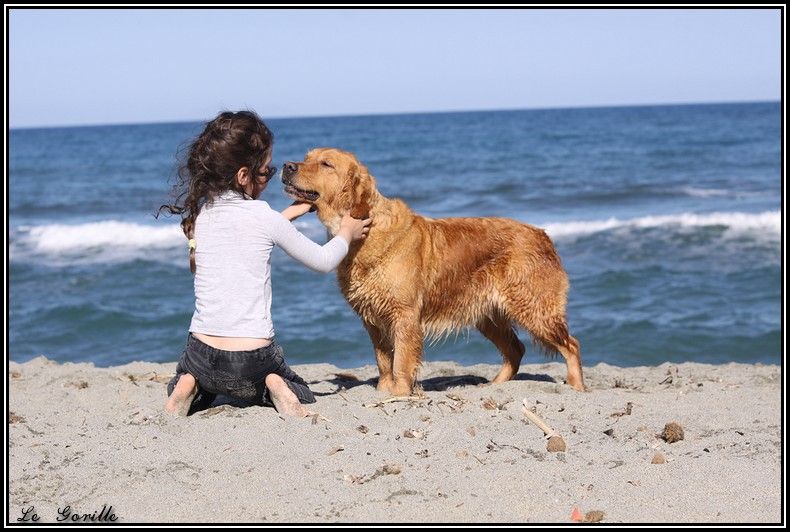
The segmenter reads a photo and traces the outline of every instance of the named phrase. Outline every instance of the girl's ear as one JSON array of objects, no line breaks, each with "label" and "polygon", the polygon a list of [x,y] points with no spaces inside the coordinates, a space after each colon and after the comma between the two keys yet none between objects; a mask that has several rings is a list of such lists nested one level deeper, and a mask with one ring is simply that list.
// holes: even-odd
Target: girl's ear
[{"label": "girl's ear", "polygon": [[237,182],[242,188],[246,187],[250,180],[250,173],[248,167],[241,167],[237,172],[235,178]]}]

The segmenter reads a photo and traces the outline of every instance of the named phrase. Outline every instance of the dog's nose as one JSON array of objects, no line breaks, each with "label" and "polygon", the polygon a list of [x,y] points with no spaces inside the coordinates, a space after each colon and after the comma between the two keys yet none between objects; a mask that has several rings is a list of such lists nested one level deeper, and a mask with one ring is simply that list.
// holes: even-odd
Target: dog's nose
[{"label": "dog's nose", "polygon": [[283,165],[282,174],[282,182],[285,184],[290,184],[290,180],[297,171],[297,164],[293,162],[288,161]]}]

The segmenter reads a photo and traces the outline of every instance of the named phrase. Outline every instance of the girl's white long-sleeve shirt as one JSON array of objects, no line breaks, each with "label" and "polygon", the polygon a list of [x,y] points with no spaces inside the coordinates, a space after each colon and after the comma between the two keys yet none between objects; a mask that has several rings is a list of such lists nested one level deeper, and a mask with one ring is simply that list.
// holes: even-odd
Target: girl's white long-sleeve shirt
[{"label": "girl's white long-sleeve shirt", "polygon": [[235,191],[226,191],[204,206],[196,218],[194,236],[196,243],[195,255],[196,271],[194,278],[195,308],[190,327],[191,332],[230,337],[274,338],[274,330],[271,314],[271,251],[275,245],[279,246],[290,256],[315,271],[328,272],[336,268],[348,252],[348,242],[338,235],[322,246],[306,237],[288,220],[264,201],[247,199]]}]

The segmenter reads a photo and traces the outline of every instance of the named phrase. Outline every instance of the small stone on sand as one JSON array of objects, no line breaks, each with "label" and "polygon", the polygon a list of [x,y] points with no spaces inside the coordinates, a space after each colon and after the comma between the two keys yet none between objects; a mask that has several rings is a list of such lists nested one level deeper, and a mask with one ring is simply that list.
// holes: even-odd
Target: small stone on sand
[{"label": "small stone on sand", "polygon": [[552,452],[562,452],[566,451],[566,444],[562,437],[556,435],[549,438],[547,446],[547,451]]},{"label": "small stone on sand", "polygon": [[662,439],[668,443],[673,443],[684,439],[684,431],[681,425],[675,422],[671,422],[666,424],[663,431],[660,436]]},{"label": "small stone on sand", "polygon": [[603,520],[605,514],[601,511],[594,510],[586,513],[584,518],[584,522],[588,522],[592,523],[599,522]]},{"label": "small stone on sand", "polygon": [[666,459],[664,455],[663,454],[659,452],[654,455],[652,459],[651,464],[662,464],[666,463]]}]

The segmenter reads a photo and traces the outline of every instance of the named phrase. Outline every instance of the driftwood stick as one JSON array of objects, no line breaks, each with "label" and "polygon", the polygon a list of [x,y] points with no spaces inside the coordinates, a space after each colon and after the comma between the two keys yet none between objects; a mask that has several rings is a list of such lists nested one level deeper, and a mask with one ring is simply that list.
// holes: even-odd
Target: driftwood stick
[{"label": "driftwood stick", "polygon": [[413,395],[411,396],[400,396],[392,397],[373,403],[363,404],[363,407],[369,408],[373,408],[382,406],[385,404],[396,402],[411,402],[423,400],[428,399],[428,395]]},{"label": "driftwood stick", "polygon": [[556,435],[556,432],[550,427],[539,417],[533,412],[529,408],[527,404],[527,399],[523,399],[523,412],[528,419],[535,425],[542,430],[547,438]]}]

